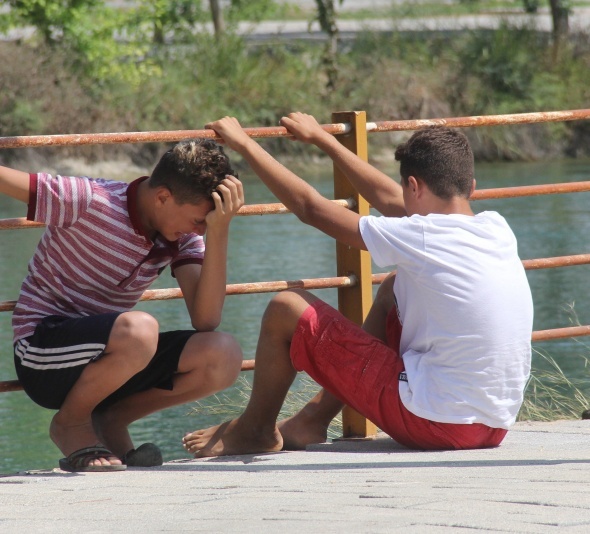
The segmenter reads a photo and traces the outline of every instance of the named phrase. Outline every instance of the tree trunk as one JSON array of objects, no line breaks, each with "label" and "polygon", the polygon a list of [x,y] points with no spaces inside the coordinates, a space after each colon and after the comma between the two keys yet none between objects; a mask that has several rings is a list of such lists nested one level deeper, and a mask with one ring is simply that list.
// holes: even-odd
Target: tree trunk
[{"label": "tree trunk", "polygon": [[338,67],[337,60],[339,31],[336,22],[335,0],[316,0],[318,11],[318,15],[317,19],[321,28],[328,35],[328,40],[324,52],[323,62],[328,80],[326,85],[329,90],[334,90],[336,86],[338,74]]},{"label": "tree trunk", "polygon": [[551,10],[553,25],[553,44],[552,59],[554,63],[559,62],[568,36],[569,26],[569,13],[568,0],[549,0]]},{"label": "tree trunk", "polygon": [[560,43],[567,38],[569,27],[569,13],[568,0],[549,0],[551,10],[553,25],[553,34],[555,43]]},{"label": "tree trunk", "polygon": [[220,8],[218,0],[209,0],[212,17],[214,28],[215,35],[218,39],[225,31],[225,27],[222,10]]}]

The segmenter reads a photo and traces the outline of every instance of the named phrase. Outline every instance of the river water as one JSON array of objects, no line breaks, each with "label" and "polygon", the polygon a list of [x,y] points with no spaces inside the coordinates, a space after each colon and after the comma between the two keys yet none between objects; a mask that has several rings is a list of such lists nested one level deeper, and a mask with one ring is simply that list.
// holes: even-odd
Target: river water
[{"label": "river water", "polygon": [[[269,280],[291,280],[335,275],[335,249],[333,241],[319,232],[302,224],[290,215],[237,217],[232,223],[230,243],[228,283],[236,283]],[[521,259],[590,253],[590,192],[514,199],[479,201],[473,203],[475,212],[491,209],[501,212],[511,225],[519,241]],[[56,467],[60,453],[50,440],[47,431],[53,412],[34,405],[23,392],[0,393],[0,473]],[[244,372],[235,386],[215,397],[198,404],[181,406],[150,416],[132,426],[131,431],[136,444],[152,440],[159,444],[167,460],[186,457],[179,441],[185,432],[213,424],[237,415],[247,400],[252,373]],[[590,266],[528,271],[535,304],[535,330],[567,326],[573,323],[590,324],[590,300],[585,292]],[[590,160],[569,160],[560,162],[479,164],[476,170],[478,188],[484,188],[587,180],[590,173]],[[41,233],[38,229],[0,231],[0,301],[15,300],[30,256]],[[260,318],[272,294],[231,296],[227,298],[221,330],[233,333],[242,344],[245,359],[254,358]],[[588,397],[590,393],[590,370],[585,367],[584,357],[590,353],[584,338],[576,340],[559,340],[535,344],[535,348],[547,352]],[[137,307],[156,315],[163,330],[190,327],[182,300],[142,303]],[[15,379],[12,360],[10,313],[0,313],[0,380]],[[332,196],[331,165],[323,164],[305,172],[306,179],[325,195]],[[247,203],[275,202],[274,198],[248,171],[243,176]],[[25,206],[2,196],[0,202],[0,218],[25,216]],[[295,384],[294,392],[309,395],[314,389],[303,378]],[[175,287],[174,280],[165,272],[153,288]],[[322,298],[336,305],[336,289],[315,292]],[[384,164],[384,170],[394,174],[396,170],[393,164]],[[303,402],[296,398],[292,403]]]}]

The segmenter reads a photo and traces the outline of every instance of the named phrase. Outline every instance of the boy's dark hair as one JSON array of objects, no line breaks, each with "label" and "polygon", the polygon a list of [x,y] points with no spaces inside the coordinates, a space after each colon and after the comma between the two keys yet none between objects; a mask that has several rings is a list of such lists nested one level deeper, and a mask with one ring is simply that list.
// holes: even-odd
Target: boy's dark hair
[{"label": "boy's dark hair", "polygon": [[197,139],[181,141],[164,154],[154,169],[149,179],[149,184],[152,188],[163,186],[169,189],[178,204],[196,204],[205,199],[211,199],[212,194],[226,175],[236,175],[222,146],[210,139]]},{"label": "boy's dark hair", "polygon": [[464,134],[452,129],[444,127],[431,127],[415,132],[408,141],[398,147],[395,153],[395,159],[400,162],[400,174],[405,185],[410,175],[423,180],[433,194],[440,198],[447,200],[455,196],[462,196],[466,198],[470,197],[474,175],[474,157],[468,141]]}]

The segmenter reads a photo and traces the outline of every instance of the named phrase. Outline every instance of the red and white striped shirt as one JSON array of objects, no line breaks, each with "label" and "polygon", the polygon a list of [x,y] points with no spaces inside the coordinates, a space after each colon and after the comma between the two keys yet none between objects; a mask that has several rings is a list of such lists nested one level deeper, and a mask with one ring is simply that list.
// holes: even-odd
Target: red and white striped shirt
[{"label": "red and white striped shirt", "polygon": [[107,180],[82,177],[52,176],[46,173],[30,174],[30,194],[27,218],[48,225],[28,266],[28,274],[23,283],[12,318],[15,342],[31,335],[42,318],[51,315],[76,317],[129,310],[137,303],[142,294],[169,264],[172,269],[187,263],[202,263],[205,247],[203,237],[189,233],[173,243],[158,235],[153,243],[143,232],[137,207],[137,191],[139,184],[148,177],[139,178],[130,184]]}]

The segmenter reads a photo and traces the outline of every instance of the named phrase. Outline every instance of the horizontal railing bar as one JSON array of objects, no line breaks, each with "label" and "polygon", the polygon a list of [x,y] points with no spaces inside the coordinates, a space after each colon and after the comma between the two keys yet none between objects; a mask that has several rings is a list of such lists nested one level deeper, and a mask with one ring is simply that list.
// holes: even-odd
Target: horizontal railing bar
[{"label": "horizontal railing bar", "polygon": [[[157,131],[68,134],[0,137],[0,149],[24,148],[50,146],[76,146],[96,144],[142,143],[151,142],[176,142],[191,138],[204,138],[219,139],[215,131],[210,129]],[[285,127],[258,127],[256,128],[243,128],[247,135],[254,138],[271,138],[292,137]],[[333,135],[349,133],[351,126],[347,123],[321,125],[323,129]]]},{"label": "horizontal railing bar", "polygon": [[[24,389],[19,380],[9,380],[7,381],[0,381],[0,393],[6,392],[19,391]],[[250,359],[248,360],[243,360],[241,367],[241,371],[253,371],[255,367],[255,359]]]},{"label": "horizontal railing bar", "polygon": [[[193,130],[95,133],[44,135],[0,137],[0,149],[51,146],[75,146],[93,144],[140,143],[151,142],[175,142],[189,138],[219,138],[212,129]],[[509,125],[568,121],[590,119],[590,109],[496,115],[406,120],[367,122],[367,132],[380,132],[418,130],[433,126],[464,127],[475,127],[499,125]],[[256,138],[291,137],[285,127],[272,127],[244,128],[247,135]],[[349,133],[351,127],[349,123],[321,124],[323,129],[334,135]]]},{"label": "horizontal railing bar", "polygon": [[[243,216],[265,215],[291,213],[282,203],[269,203],[267,204],[258,204],[246,205],[238,210],[237,215]],[[43,228],[45,224],[27,220],[24,216],[19,218],[12,218],[0,219],[0,230],[28,229],[31,228]],[[356,206],[354,201],[351,197],[350,199],[338,199],[332,201],[345,208],[352,209]]]},{"label": "horizontal railing bar", "polygon": [[367,122],[367,132],[381,132],[394,131],[417,130],[435,126],[442,126],[458,128],[465,127],[472,127],[525,124],[548,122],[557,122],[590,119],[590,109],[526,113],[514,114],[460,117],[408,120]]},{"label": "horizontal railing bar", "polygon": [[569,193],[582,192],[590,191],[590,181],[584,181],[582,182],[573,182],[554,184],[544,184],[498,188],[476,190],[470,198],[472,200],[496,199],[505,198],[513,198],[527,196],[532,196]]},{"label": "horizontal railing bar", "polygon": [[575,255],[556,257],[521,260],[526,270],[532,270],[580,265],[590,264],[590,254],[581,254],[579,255]]},{"label": "horizontal railing bar", "polygon": [[[470,200],[509,198],[528,196],[573,193],[590,191],[590,181],[583,182],[573,182],[557,184],[546,184],[500,188],[476,190]],[[269,203],[267,204],[255,204],[243,206],[236,215],[247,216],[290,213],[288,209],[281,203]],[[0,219],[0,230],[7,230],[44,227],[42,223],[34,222],[22,217],[15,218]],[[350,209],[354,208],[354,201],[350,199],[337,199],[333,202]]]},{"label": "horizontal railing bar", "polygon": [[[277,292],[289,289],[324,289],[344,287],[352,287],[357,284],[356,277],[352,276],[328,277],[287,281],[273,281],[230,284],[226,285],[226,295],[253,294],[260,293]],[[522,260],[525,269],[532,270],[590,264],[590,254],[583,254],[557,257]],[[145,290],[139,301],[169,300],[182,298],[181,288],[164,288],[164,289]],[[8,312],[14,309],[16,301],[0,301],[0,312]],[[390,273],[377,273],[372,275],[372,281],[374,285],[381,284]]]},{"label": "horizontal railing bar", "polygon": [[[260,293],[277,292],[288,289],[308,289],[306,290],[348,287],[356,286],[357,280],[355,276],[330,277],[284,281],[275,281],[228,284],[226,287],[226,295],[255,294]],[[182,293],[180,288],[164,288],[164,289],[145,290],[139,301],[143,301],[169,300],[182,298]],[[16,304],[15,300],[0,302],[0,312],[5,312],[12,311]]]},{"label": "horizontal railing bar", "polygon": [[582,325],[578,326],[543,330],[533,332],[532,341],[542,341],[566,338],[584,336],[590,335],[590,325]]},{"label": "horizontal railing bar", "polygon": [[[590,264],[590,254],[582,254],[578,255],[572,255],[556,257],[542,258],[538,258],[522,260],[523,265],[526,270],[533,270],[581,265]],[[381,284],[390,273],[389,271],[385,273],[377,273],[372,275],[372,280],[374,285]]]}]

